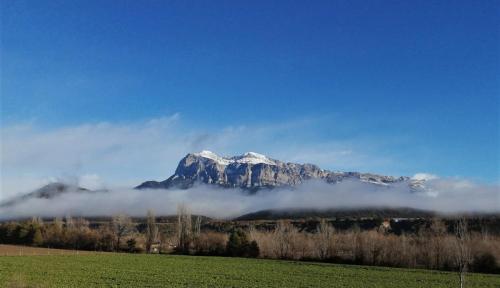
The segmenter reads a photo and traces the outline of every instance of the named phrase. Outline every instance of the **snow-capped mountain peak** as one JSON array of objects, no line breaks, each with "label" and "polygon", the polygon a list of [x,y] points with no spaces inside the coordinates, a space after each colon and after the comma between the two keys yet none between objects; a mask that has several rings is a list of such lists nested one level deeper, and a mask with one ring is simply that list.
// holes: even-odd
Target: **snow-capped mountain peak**
[{"label": "snow-capped mountain peak", "polygon": [[213,152],[208,150],[204,150],[198,153],[194,153],[195,155],[211,159],[214,158],[218,158],[219,156]]},{"label": "snow-capped mountain peak", "polygon": [[298,185],[312,179],[322,180],[327,183],[334,184],[344,181],[356,181],[380,187],[388,187],[395,184],[402,183],[406,184],[411,191],[415,191],[425,189],[425,180],[417,180],[406,177],[397,177],[355,172],[334,172],[322,169],[315,165],[309,164],[288,163],[273,159],[261,154],[253,152],[248,152],[238,156],[222,157],[210,151],[205,150],[198,153],[189,153],[180,161],[174,174],[164,181],[147,181],[136,187],[140,189],[149,188],[168,188],[173,187],[188,188],[198,183],[213,184],[225,187],[236,187],[253,190],[263,188]]},{"label": "snow-capped mountain peak", "polygon": [[262,163],[270,165],[276,165],[276,162],[273,160],[264,155],[254,152],[247,152],[240,156],[236,156],[232,158],[235,162],[239,163],[258,164]]},{"label": "snow-capped mountain peak", "polygon": [[194,153],[195,156],[201,157],[212,160],[216,162],[221,165],[229,165],[231,162],[231,160],[220,156],[215,153],[211,151],[205,150],[202,151],[198,153]]},{"label": "snow-capped mountain peak", "polygon": [[225,166],[234,163],[246,164],[250,164],[254,165],[263,163],[270,165],[276,165],[276,161],[273,160],[264,155],[254,152],[247,152],[242,155],[232,157],[228,158],[220,156],[213,152],[206,150],[204,150],[198,153],[194,153],[195,156],[204,158],[212,160],[218,164]]}]

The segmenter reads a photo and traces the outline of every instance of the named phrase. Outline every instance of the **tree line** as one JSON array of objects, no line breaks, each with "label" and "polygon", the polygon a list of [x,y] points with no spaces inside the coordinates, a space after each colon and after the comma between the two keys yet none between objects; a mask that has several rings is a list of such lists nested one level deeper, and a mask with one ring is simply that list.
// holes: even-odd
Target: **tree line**
[{"label": "tree line", "polygon": [[116,215],[108,222],[92,229],[88,221],[82,218],[58,218],[46,223],[40,218],[19,222],[8,222],[0,224],[0,243],[38,246],[43,247],[102,251],[114,251],[140,253],[172,253],[202,255],[211,255],[316,261],[411,268],[421,268],[460,271],[462,276],[468,271],[491,273],[500,273],[498,262],[500,258],[500,237],[483,231],[469,231],[467,221],[462,219],[456,223],[454,231],[449,231],[442,220],[434,219],[429,227],[412,234],[392,234],[382,227],[369,230],[362,230],[356,227],[348,230],[336,230],[326,218],[321,220],[314,231],[299,230],[292,222],[284,220],[277,221],[274,228],[269,230],[259,230],[250,225],[246,229],[234,228],[228,233],[201,229],[201,218],[192,216],[187,206],[179,204],[174,231],[167,233],[160,230],[153,211],[149,211],[143,229],[128,216],[124,214]]}]

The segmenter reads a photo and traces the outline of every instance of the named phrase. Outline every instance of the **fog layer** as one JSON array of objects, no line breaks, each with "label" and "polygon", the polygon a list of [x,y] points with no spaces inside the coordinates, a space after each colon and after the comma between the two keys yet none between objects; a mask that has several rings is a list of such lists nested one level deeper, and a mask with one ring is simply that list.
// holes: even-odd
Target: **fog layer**
[{"label": "fog layer", "polygon": [[346,181],[334,185],[319,181],[311,181],[293,188],[285,189],[263,190],[252,196],[240,189],[225,189],[205,185],[201,185],[185,190],[176,189],[164,190],[137,190],[125,188],[110,189],[106,192],[90,193],[82,193],[70,192],[52,199],[31,199],[10,207],[0,208],[0,219],[37,216],[104,216],[123,213],[135,216],[145,215],[148,209],[154,209],[158,215],[169,215],[174,214],[179,203],[187,204],[193,213],[216,218],[231,218],[247,213],[265,209],[298,208],[312,208],[321,209],[341,207],[372,207],[376,206],[391,207],[408,207],[445,213],[466,212],[500,212],[500,198],[499,187],[494,185],[480,185],[469,181],[453,179],[431,179],[426,182],[426,190],[421,192],[410,192],[406,183],[389,187],[381,187],[366,183]]}]

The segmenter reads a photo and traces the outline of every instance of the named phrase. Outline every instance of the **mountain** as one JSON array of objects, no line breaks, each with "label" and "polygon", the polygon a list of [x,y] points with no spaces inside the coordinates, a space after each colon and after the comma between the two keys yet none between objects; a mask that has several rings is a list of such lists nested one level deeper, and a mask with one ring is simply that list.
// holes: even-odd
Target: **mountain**
[{"label": "mountain", "polygon": [[99,190],[95,191],[73,185],[68,184],[59,182],[53,182],[22,196],[16,197],[0,203],[0,208],[5,207],[16,205],[31,199],[51,199],[59,196],[66,193],[87,193],[100,192],[104,192],[107,190]]},{"label": "mountain", "polygon": [[436,215],[435,212],[405,207],[398,208],[382,207],[360,207],[356,208],[340,208],[318,209],[305,209],[301,208],[279,209],[262,210],[242,215],[233,220],[240,221],[268,220],[287,219],[297,219],[320,218],[401,218],[430,218]]},{"label": "mountain", "polygon": [[174,174],[164,181],[148,181],[139,185],[135,189],[162,189],[176,188],[187,189],[198,183],[210,184],[228,188],[241,188],[255,191],[264,188],[295,186],[311,179],[321,179],[329,183],[334,184],[346,180],[354,180],[381,186],[387,186],[398,183],[406,183],[412,191],[422,189],[424,184],[424,180],[417,180],[402,176],[397,177],[355,172],[335,172],[324,170],[313,164],[302,164],[282,162],[254,152],[248,152],[240,156],[222,157],[210,151],[203,151],[199,153],[188,153],[179,163]]}]

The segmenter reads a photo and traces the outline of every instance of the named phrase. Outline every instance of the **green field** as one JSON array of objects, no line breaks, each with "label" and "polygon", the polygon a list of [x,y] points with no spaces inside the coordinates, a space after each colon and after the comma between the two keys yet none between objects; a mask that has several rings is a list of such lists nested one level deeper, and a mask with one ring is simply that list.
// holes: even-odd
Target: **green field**
[{"label": "green field", "polygon": [[[96,255],[13,256],[0,257],[0,287],[457,287],[457,274],[431,271],[354,266],[270,260],[212,257],[145,255],[121,254],[100,254]],[[467,276],[467,287],[500,287],[500,276],[473,274]]]}]

